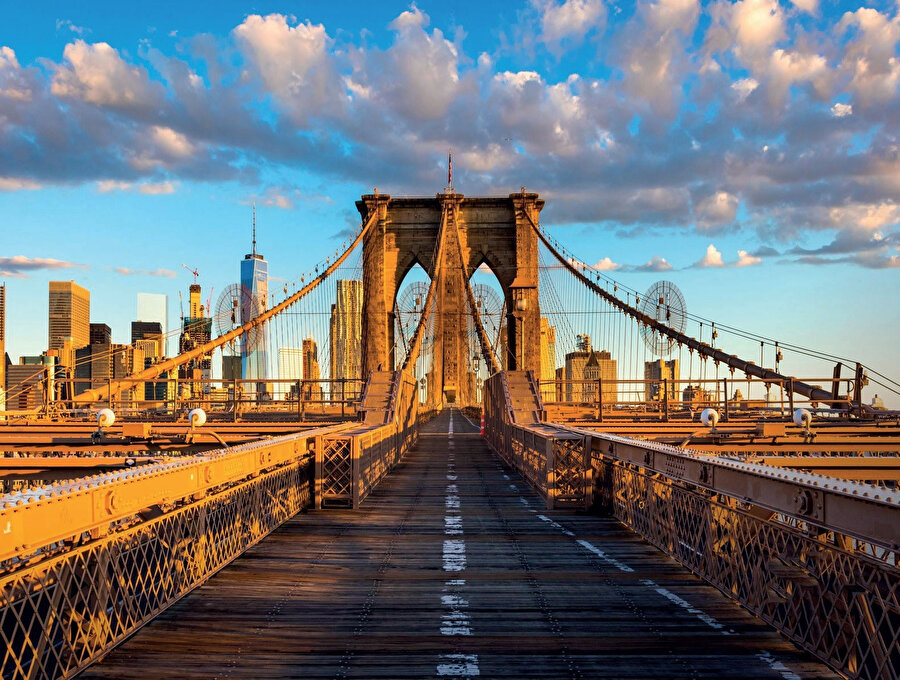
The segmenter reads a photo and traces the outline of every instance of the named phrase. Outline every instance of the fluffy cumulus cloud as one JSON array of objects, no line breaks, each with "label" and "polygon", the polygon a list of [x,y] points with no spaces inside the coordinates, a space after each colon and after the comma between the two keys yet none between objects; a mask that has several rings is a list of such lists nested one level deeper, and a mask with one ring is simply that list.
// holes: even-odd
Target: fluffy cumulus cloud
[{"label": "fluffy cumulus cloud", "polygon": [[707,248],[705,255],[694,265],[701,268],[715,268],[725,266],[721,252],[711,243]]},{"label": "fluffy cumulus cloud", "polygon": [[[728,262],[714,246],[697,265],[745,267],[765,260],[813,264],[840,262],[875,268],[893,267],[898,253],[900,177],[900,21],[897,7],[860,8],[841,14],[815,0],[641,0],[627,10],[601,0],[532,0],[517,16],[516,30],[497,26],[496,43],[475,45],[463,26],[437,25],[414,4],[381,26],[357,35],[313,17],[249,14],[227,33],[127,44],[92,42],[90,32],[61,23],[58,32],[69,41],[60,53],[24,63],[14,44],[0,46],[0,192],[89,184],[99,192],[133,192],[155,197],[176,191],[181,182],[242,182],[261,204],[289,209],[310,197],[270,184],[282,169],[339,180],[394,188],[395,193],[430,193],[445,183],[447,148],[454,151],[454,183],[469,193],[506,193],[527,184],[549,198],[543,222],[592,224],[618,233],[693,232],[712,238],[737,233],[748,248]],[[601,261],[609,269],[664,271],[672,265],[657,255],[643,266]]]}]

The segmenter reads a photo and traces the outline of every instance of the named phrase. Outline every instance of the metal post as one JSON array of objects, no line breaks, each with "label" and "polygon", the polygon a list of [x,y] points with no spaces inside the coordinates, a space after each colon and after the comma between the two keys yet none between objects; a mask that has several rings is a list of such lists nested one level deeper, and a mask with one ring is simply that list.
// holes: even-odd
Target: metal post
[{"label": "metal post", "polygon": [[793,378],[788,378],[788,395],[790,416],[792,416],[794,409],[794,399],[793,382]]},{"label": "metal post", "polygon": [[664,399],[664,413],[663,418],[664,422],[668,422],[669,418],[669,380],[666,378],[663,379],[664,393],[663,397]]},{"label": "metal post", "polygon": [[598,422],[603,422],[603,381],[602,376],[598,378]]},{"label": "metal post", "polygon": [[728,387],[728,383],[727,378],[723,378],[724,407],[723,421],[727,422],[729,418],[729,404]]}]

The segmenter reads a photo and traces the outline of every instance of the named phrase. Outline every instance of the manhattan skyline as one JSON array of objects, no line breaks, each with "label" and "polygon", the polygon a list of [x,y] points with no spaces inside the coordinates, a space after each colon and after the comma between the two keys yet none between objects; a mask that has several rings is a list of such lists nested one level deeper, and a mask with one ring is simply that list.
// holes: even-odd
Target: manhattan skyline
[{"label": "manhattan skyline", "polygon": [[248,250],[251,202],[258,203],[259,248],[266,253],[273,281],[292,279],[336,249],[356,222],[352,203],[361,193],[432,194],[444,188],[447,148],[454,148],[454,184],[464,195],[506,194],[525,185],[548,198],[541,222],[578,257],[640,291],[662,277],[677,282],[693,311],[717,321],[863,361],[894,377],[900,364],[887,339],[900,331],[895,302],[900,291],[897,164],[898,77],[897,45],[900,35],[896,4],[745,1],[701,5],[686,1],[617,6],[571,1],[512,4],[490,17],[472,2],[450,10],[436,3],[291,9],[270,2],[250,12],[226,2],[214,17],[196,7],[177,16],[161,7],[121,20],[102,3],[81,9],[54,2],[38,8],[7,8],[10,18],[0,30],[0,234],[0,280],[7,283],[7,351],[13,359],[45,350],[47,281],[72,279],[91,291],[91,321],[110,324],[114,342],[127,342],[138,291],[169,295],[169,328],[177,326],[177,295],[191,280],[181,263],[198,268],[205,295],[239,279],[235,260]]}]

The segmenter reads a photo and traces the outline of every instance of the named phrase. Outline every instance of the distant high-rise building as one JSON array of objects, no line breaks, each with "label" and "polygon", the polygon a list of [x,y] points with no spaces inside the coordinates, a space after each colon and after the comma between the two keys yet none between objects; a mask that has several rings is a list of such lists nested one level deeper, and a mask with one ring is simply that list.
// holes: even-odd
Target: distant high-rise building
[{"label": "distant high-rise building", "polygon": [[540,317],[540,352],[541,360],[540,381],[548,383],[541,386],[541,396],[544,401],[554,401],[556,396],[555,387],[552,383],[556,378],[556,327],[551,325],[546,317]]},{"label": "distant high-rise building", "polygon": [[[200,303],[201,287],[197,284],[191,284],[189,290],[192,316],[184,317],[183,321],[178,350],[180,354],[198,348],[211,340],[212,330],[212,318],[204,316],[204,309]],[[212,353],[210,352],[200,357],[180,366],[178,370],[178,378],[184,381],[201,380],[211,379]],[[182,383],[180,388],[181,392],[180,396],[196,396],[209,393],[210,386],[209,382],[199,383]]]},{"label": "distant high-rise building", "polygon": [[[304,352],[302,348],[290,347],[279,347],[278,377],[282,380],[299,380],[303,379]],[[276,392],[277,398],[282,399],[288,394],[296,394],[295,386],[288,383],[279,383]]]},{"label": "distant high-rise building", "polygon": [[592,351],[588,360],[584,367],[583,379],[590,382],[585,383],[582,390],[582,401],[591,403],[597,401],[598,385],[602,384],[602,395],[604,404],[610,404],[616,401],[617,393],[617,363],[611,356],[609,352],[604,350],[600,352]]},{"label": "distant high-rise building", "polygon": [[222,375],[224,381],[241,380],[241,357],[238,355],[223,355],[222,360]]},{"label": "distant high-rise building", "polygon": [[[331,308],[330,331],[330,378],[336,380],[361,377],[361,338],[363,289],[361,280],[337,280],[336,285],[336,302]],[[335,389],[338,393],[338,398],[343,398],[343,385],[335,384]]]},{"label": "distant high-rise building", "polygon": [[[589,335],[577,335],[576,340],[576,351],[565,354],[565,378],[568,382],[565,386],[565,401],[570,402],[578,402],[593,403],[597,401],[597,384],[593,382],[602,379],[610,383],[603,386],[603,400],[607,403],[616,402],[617,388],[615,381],[617,377],[617,371],[616,360],[612,359],[609,351],[595,352],[592,347]],[[590,383],[578,382],[580,381],[593,381]]]},{"label": "distant high-rise building", "polygon": [[317,344],[312,337],[305,338],[302,343],[303,361],[303,372],[304,380],[314,382],[308,382],[304,387],[303,398],[309,400],[316,400],[321,399],[322,391],[321,385],[315,381],[320,380],[320,369],[318,359]]},{"label": "distant high-rise building", "polygon": [[42,386],[45,373],[43,365],[30,363],[19,363],[21,364],[8,366],[6,376],[6,407],[10,410],[18,410],[33,409],[42,405],[44,398]]},{"label": "distant high-rise building", "polygon": [[156,322],[160,324],[162,339],[160,351],[163,356],[168,356],[168,297],[163,294],[137,293],[137,311],[136,318],[138,322]]},{"label": "distant high-rise building", "polygon": [[90,344],[90,292],[73,281],[50,281],[49,285],[48,328],[48,349],[62,349],[64,338],[71,337],[73,347],[78,348]]},{"label": "distant high-rise building", "polygon": [[[268,306],[268,283],[267,262],[256,250],[256,222],[254,205],[252,221],[252,246],[251,253],[247,254],[241,262],[241,285],[250,294],[253,304],[247,303],[241,305],[241,323],[245,324],[266,310]],[[247,334],[241,336],[242,373],[245,380],[252,380],[264,383],[267,376],[267,338],[265,325],[252,335],[252,347]]]},{"label": "distant high-rise building", "polygon": [[646,382],[644,389],[644,401],[654,401],[663,399],[664,391],[663,386],[665,381],[669,381],[668,388],[668,396],[672,399],[676,399],[679,391],[679,359],[667,360],[660,359],[653,361],[645,362],[644,375],[644,381],[660,381],[658,382]]},{"label": "distant high-rise building", "polygon": [[89,330],[90,344],[111,344],[111,329],[109,325],[102,323],[90,323]]},{"label": "distant high-rise building", "polygon": [[6,407],[5,399],[6,381],[6,364],[5,343],[6,285],[0,285],[0,411],[4,411]]},{"label": "distant high-rise building", "polygon": [[151,357],[155,359],[158,359],[165,355],[165,342],[162,328],[162,324],[158,321],[133,321],[131,324],[131,343],[136,346],[141,346],[145,354],[145,358]]}]

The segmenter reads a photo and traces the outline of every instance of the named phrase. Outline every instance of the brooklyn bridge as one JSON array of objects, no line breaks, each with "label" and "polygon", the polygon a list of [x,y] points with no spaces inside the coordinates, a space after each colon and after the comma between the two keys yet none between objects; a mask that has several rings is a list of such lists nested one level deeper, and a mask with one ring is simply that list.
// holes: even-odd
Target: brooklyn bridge
[{"label": "brooklyn bridge", "polygon": [[[467,197],[450,187],[433,197],[394,197],[377,191],[358,200],[359,227],[344,246],[261,302],[239,298],[230,308],[207,310],[217,332],[180,343],[181,352],[122,377],[86,381],[55,371],[51,362],[28,388],[42,393],[39,408],[7,411],[0,425],[4,494],[0,502],[2,678],[501,678],[900,678],[900,414],[863,398],[870,384],[899,389],[856,356],[850,360],[708,320],[716,310],[693,312],[669,281],[640,292],[585,264],[541,226],[542,198],[525,190],[502,197]],[[312,370],[295,380],[252,369],[326,333],[347,281],[360,281],[359,327],[343,337],[332,329],[329,361],[342,357],[355,373]],[[205,368],[213,359],[238,356],[245,366],[241,377],[213,378]],[[562,338],[577,339],[560,368],[555,355]]]}]

